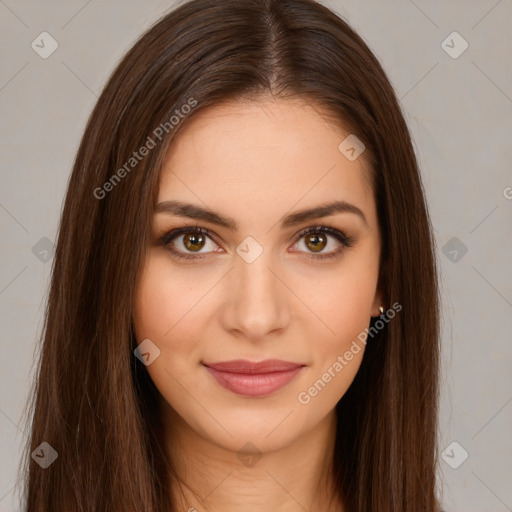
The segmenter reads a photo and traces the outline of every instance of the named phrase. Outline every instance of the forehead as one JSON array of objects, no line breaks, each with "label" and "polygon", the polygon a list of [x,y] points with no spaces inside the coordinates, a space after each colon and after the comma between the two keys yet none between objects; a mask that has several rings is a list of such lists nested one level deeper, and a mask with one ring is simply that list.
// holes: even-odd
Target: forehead
[{"label": "forehead", "polygon": [[197,203],[203,203],[215,209],[234,211],[238,206],[246,213],[276,216],[296,205],[306,207],[328,200],[346,200],[368,209],[372,207],[373,194],[366,161],[362,157],[350,162],[337,147],[350,133],[317,105],[298,99],[267,99],[230,101],[208,107],[198,112],[183,125],[169,148],[160,177],[159,202],[175,198]]}]

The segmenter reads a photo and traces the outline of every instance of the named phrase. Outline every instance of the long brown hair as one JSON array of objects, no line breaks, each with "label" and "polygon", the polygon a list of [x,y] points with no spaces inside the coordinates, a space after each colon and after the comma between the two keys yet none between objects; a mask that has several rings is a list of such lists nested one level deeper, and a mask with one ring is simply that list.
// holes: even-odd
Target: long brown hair
[{"label": "long brown hair", "polygon": [[[379,284],[387,306],[398,302],[404,309],[369,341],[364,358],[355,380],[337,405],[338,429],[334,458],[335,475],[350,512],[439,511],[436,485],[439,328],[439,300],[434,240],[420,175],[408,128],[389,80],[375,56],[345,21],[314,0],[191,0],[167,14],[140,37],[112,73],[90,117],[75,159],[63,208],[41,340],[37,374],[30,398],[31,435],[22,460],[26,511],[175,511],[167,482],[172,466],[162,449],[157,392],[142,363],[135,357],[132,312],[135,292],[148,246],[160,170],[167,150],[176,133],[195,113],[222,100],[270,94],[281,98],[302,97],[323,108],[366,145],[365,156],[370,162],[383,243]],[[44,470],[31,455],[45,441],[59,454],[56,460]]]}]

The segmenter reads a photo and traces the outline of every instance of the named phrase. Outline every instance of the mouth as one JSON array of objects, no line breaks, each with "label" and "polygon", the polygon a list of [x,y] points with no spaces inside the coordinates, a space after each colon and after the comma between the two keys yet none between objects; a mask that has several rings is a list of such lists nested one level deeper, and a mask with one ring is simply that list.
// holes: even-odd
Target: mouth
[{"label": "mouth", "polygon": [[278,360],[269,360],[258,362],[253,362],[245,360],[235,360],[226,362],[212,363],[202,363],[214,379],[223,387],[239,395],[251,397],[258,397],[267,396],[282,388],[295,378],[305,365],[301,364]]}]

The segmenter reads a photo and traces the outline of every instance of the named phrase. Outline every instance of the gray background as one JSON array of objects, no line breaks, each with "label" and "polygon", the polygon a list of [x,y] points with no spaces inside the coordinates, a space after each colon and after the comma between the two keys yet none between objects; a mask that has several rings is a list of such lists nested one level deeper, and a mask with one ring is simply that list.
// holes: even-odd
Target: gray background
[{"label": "gray background", "polygon": [[[434,1],[419,0],[387,1],[332,0],[323,2],[345,17],[362,36],[381,61],[396,90],[415,141],[437,238],[443,305],[443,354],[440,452],[444,454],[440,466],[444,504],[447,511],[512,512],[512,374],[510,370],[512,319],[512,219],[512,60],[512,0]],[[1,151],[0,223],[2,235],[0,278],[1,336],[0,379],[0,512],[18,511],[14,486],[21,448],[29,427],[20,422],[33,373],[34,348],[41,328],[52,254],[63,197],[74,157],[87,118],[111,70],[137,37],[172,6],[174,2],[122,0],[56,1],[0,0],[0,43],[3,50],[0,75]],[[58,42],[58,49],[45,60],[30,45],[45,30]],[[470,46],[455,59],[444,48],[455,55],[463,48],[461,40],[449,35],[456,30]],[[470,455],[463,463],[464,450]]]}]

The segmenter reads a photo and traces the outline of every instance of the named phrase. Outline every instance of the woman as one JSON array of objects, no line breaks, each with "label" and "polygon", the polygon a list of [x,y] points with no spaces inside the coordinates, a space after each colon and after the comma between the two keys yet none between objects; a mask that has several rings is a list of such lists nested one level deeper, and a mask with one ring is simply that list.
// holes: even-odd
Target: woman
[{"label": "woman", "polygon": [[140,38],[112,74],[92,113],[77,154],[62,215],[43,334],[39,376],[31,400],[32,431],[25,458],[26,511],[156,511],[319,510],[353,512],[440,510],[436,494],[439,306],[434,240],[411,138],[393,90],[381,66],[364,42],[341,18],[313,0],[212,1],[192,0],[165,16]]}]

